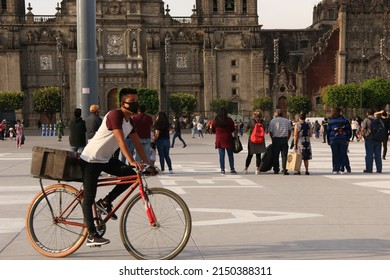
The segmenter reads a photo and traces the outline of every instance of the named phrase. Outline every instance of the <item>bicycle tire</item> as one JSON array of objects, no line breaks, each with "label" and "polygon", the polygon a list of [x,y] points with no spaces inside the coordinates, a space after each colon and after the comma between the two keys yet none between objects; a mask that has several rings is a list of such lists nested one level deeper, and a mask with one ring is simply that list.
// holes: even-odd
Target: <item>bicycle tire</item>
[{"label": "bicycle tire", "polygon": [[[86,227],[68,225],[54,222],[47,199],[50,201],[50,205],[53,210],[55,216],[59,215],[74,199],[77,196],[78,190],[71,186],[64,184],[54,184],[44,189],[46,196],[41,192],[36,195],[28,208],[26,219],[26,230],[29,241],[33,248],[41,254],[48,257],[61,258],[69,255],[73,253],[82,245],[86,238],[87,232]],[[81,223],[83,223],[82,200],[81,195],[66,215],[66,220]]]},{"label": "bicycle tire", "polygon": [[169,190],[161,188],[150,188],[148,197],[158,222],[157,226],[151,226],[146,214],[142,199],[139,193],[132,197],[126,206],[121,216],[120,231],[121,238],[124,245],[128,252],[137,259],[171,259],[177,256],[185,247],[190,237],[191,233],[192,224],[190,211],[182,198],[175,193]]}]

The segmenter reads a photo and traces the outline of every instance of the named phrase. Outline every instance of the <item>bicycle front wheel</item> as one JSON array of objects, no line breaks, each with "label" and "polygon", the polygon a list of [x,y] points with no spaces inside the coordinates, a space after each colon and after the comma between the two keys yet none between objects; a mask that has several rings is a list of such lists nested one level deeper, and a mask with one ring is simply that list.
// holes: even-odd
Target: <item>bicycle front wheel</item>
[{"label": "bicycle front wheel", "polygon": [[140,194],[135,195],[129,202],[122,213],[120,228],[121,239],[128,252],[137,259],[171,259],[178,255],[185,247],[190,237],[192,224],[190,212],[185,202],[175,193],[169,190],[161,188],[153,188],[149,190],[148,198],[158,223],[154,227],[149,222],[142,199]]},{"label": "bicycle front wheel", "polygon": [[29,206],[26,219],[26,229],[29,240],[34,249],[45,256],[58,258],[67,256],[73,253],[82,245],[85,240],[87,232],[87,228],[82,226],[83,222],[82,197],[75,199],[78,193],[78,190],[69,185],[61,184],[55,184],[45,188],[45,193],[38,193]]}]

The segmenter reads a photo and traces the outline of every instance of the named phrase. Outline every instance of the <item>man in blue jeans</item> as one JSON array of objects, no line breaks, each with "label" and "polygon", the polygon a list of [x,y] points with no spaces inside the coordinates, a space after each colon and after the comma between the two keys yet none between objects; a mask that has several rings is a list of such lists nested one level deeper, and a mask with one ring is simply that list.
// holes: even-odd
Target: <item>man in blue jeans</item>
[{"label": "man in blue jeans", "polygon": [[362,171],[365,173],[373,173],[373,163],[375,159],[376,170],[377,174],[382,172],[382,159],[381,154],[382,146],[382,142],[371,139],[371,128],[370,130],[371,123],[375,118],[373,109],[367,109],[367,117],[363,121],[361,125],[362,130],[362,134],[365,140],[365,149],[366,153],[365,160],[365,164],[366,168]]}]

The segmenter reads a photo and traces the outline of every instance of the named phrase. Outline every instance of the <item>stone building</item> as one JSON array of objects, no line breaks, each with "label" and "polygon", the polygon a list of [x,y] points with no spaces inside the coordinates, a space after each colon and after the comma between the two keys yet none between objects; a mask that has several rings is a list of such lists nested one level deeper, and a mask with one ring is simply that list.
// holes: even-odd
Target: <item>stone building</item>
[{"label": "stone building", "polygon": [[[159,93],[161,110],[168,110],[167,96],[171,93],[190,93],[198,99],[197,111],[210,117],[210,101],[220,98],[231,100],[236,114],[249,116],[254,97],[271,96],[275,107],[286,111],[286,100],[290,95],[308,95],[321,115],[321,88],[329,84],[342,84],[377,76],[388,77],[387,34],[390,18],[390,5],[388,0],[352,0],[346,1],[323,0],[313,7],[313,24],[305,29],[264,30],[258,20],[257,8],[261,1],[253,0],[194,0],[193,13],[186,17],[172,17],[168,6],[161,0],[96,0],[96,24],[99,102],[103,113],[116,107],[115,95],[119,87],[142,87],[155,88]],[[76,0],[62,0],[55,8],[57,12],[52,15],[35,15],[33,7],[19,0],[0,0],[0,90],[23,90],[28,96],[24,109],[18,112],[28,125],[34,125],[40,116],[32,111],[32,94],[36,89],[48,86],[60,86],[64,98],[63,115],[65,122],[71,118],[73,110],[76,106],[76,76],[77,42]]]}]

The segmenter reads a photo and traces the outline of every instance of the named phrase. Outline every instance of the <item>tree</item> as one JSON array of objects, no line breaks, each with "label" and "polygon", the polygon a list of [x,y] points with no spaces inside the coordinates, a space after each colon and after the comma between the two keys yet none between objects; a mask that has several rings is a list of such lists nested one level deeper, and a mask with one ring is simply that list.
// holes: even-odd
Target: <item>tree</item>
[{"label": "tree", "polygon": [[137,88],[139,101],[140,104],[144,104],[146,107],[146,112],[149,114],[154,115],[158,113],[159,107],[159,101],[158,94],[157,90],[153,89],[143,88],[139,88],[138,90]]},{"label": "tree", "polygon": [[216,99],[211,102],[210,103],[210,110],[215,113],[218,113],[220,108],[223,107],[224,107],[227,109],[228,113],[232,113],[232,103],[230,100],[220,99]]},{"label": "tree", "polygon": [[37,90],[33,92],[32,96],[33,100],[33,109],[35,112],[45,114],[48,119],[50,123],[53,123],[55,114],[61,110],[61,92],[59,87],[46,87]]},{"label": "tree", "polygon": [[179,116],[184,113],[188,116],[190,116],[194,111],[197,105],[197,102],[196,97],[190,94],[184,93],[171,93],[169,97],[169,104],[171,109],[175,112],[176,116]]},{"label": "tree", "polygon": [[322,98],[324,103],[325,104],[333,108],[344,108],[342,109],[351,108],[356,108],[354,109],[360,108],[362,102],[364,105],[364,97],[362,98],[362,94],[361,90],[358,85],[354,83],[339,85],[330,85],[325,88],[324,93]]},{"label": "tree", "polygon": [[312,109],[312,105],[309,99],[305,96],[292,96],[287,99],[287,108],[290,113],[294,115],[298,114],[301,112],[307,113],[311,111]]},{"label": "tree", "polygon": [[3,111],[12,111],[17,110],[23,108],[23,104],[25,99],[25,95],[23,92],[9,91],[0,91],[0,109]]},{"label": "tree", "polygon": [[364,108],[372,108],[376,110],[382,109],[388,104],[390,104],[390,82],[389,82],[382,78],[374,78],[376,79],[371,79],[363,81],[361,85],[363,97],[363,101],[362,103]]},{"label": "tree", "polygon": [[266,97],[262,97],[256,98],[252,101],[253,110],[257,110],[258,109],[264,112],[264,111],[268,111],[272,110],[273,106],[273,103],[271,98],[267,96]]}]

